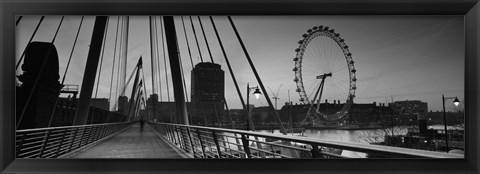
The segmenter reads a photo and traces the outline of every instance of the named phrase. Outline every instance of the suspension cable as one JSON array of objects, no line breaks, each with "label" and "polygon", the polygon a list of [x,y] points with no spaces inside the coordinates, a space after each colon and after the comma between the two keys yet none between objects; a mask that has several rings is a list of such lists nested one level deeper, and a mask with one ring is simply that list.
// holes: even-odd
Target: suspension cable
[{"label": "suspension cable", "polygon": [[[150,34],[151,57],[151,61],[152,81],[152,97],[149,99],[152,99],[151,101],[152,105],[152,115],[156,115],[157,113],[157,108],[156,103],[159,102],[154,100],[153,95],[158,92],[157,91],[155,87],[156,83],[160,80],[155,76],[157,75],[158,61],[157,62],[158,56],[158,46],[157,37],[158,39],[157,33],[158,35],[156,24],[156,16],[152,17],[153,16],[149,16]],[[143,67],[142,69],[142,75],[143,73]],[[146,107],[145,109],[146,111],[148,109]],[[144,80],[146,79],[143,76]],[[145,95],[147,95],[146,93],[145,91]],[[147,111],[147,115],[148,115],[148,111]]]},{"label": "suspension cable", "polygon": [[[115,100],[114,109],[118,107],[117,106],[118,100],[120,95],[119,94],[120,76],[121,72],[121,63],[122,65],[120,53],[122,52],[123,48],[123,42],[122,42],[124,35],[123,37],[124,27],[124,21],[122,16],[120,31],[119,35],[120,34],[119,48],[118,55],[117,53],[118,58],[117,73],[116,85]],[[119,17],[120,19],[120,16]]]},{"label": "suspension cable", "polygon": [[[188,94],[186,86],[185,78],[183,69],[183,65],[181,57],[181,54],[178,53],[180,53],[178,49],[177,52],[177,53],[179,57],[179,61],[181,73],[184,89],[186,102],[188,103],[189,102],[188,98]],[[179,48],[178,44],[178,40],[176,43],[177,44],[177,48]],[[188,118],[189,122],[191,122],[190,119],[191,121],[190,117],[189,120]],[[188,114],[187,115],[188,117]]]},{"label": "suspension cable", "polygon": [[[116,57],[117,40],[118,38],[119,21],[119,16],[117,19],[116,31],[115,34],[116,34],[115,37],[115,42],[113,54],[113,59],[111,77],[110,87],[109,96],[109,101],[112,101],[111,97],[113,85],[114,73]],[[110,106],[109,107],[110,109]]]},{"label": "suspension cable", "polygon": [[[125,84],[125,87],[122,89],[120,90],[123,90],[119,92],[125,93],[126,89],[126,88],[131,81],[132,77],[133,79],[133,75],[134,75],[137,68],[138,67],[135,67],[132,72],[128,80]],[[115,103],[114,107],[116,108],[116,107],[118,103],[118,99]]]},{"label": "suspension cable", "polygon": [[151,61],[152,80],[152,90],[154,95],[156,92],[156,73],[155,69],[156,71],[155,65],[156,67],[156,57],[159,55],[156,55],[156,49],[158,49],[157,45],[156,47],[156,42],[154,42],[155,37],[156,39],[156,33],[153,31],[155,30],[154,23],[154,18],[151,17],[153,16],[149,16],[149,33],[150,37],[149,42],[150,40]]},{"label": "suspension cable", "polygon": [[211,63],[215,63],[213,59],[213,56],[212,56],[210,48],[208,42],[207,38],[205,34],[204,28],[201,21],[200,16],[197,16],[200,24],[201,28],[205,41],[206,45],[211,61]]},{"label": "suspension cable", "polygon": [[25,52],[28,46],[32,41],[37,32],[39,27],[43,21],[45,17],[46,16],[42,16],[40,19],[40,20],[35,29],[27,44],[27,45],[22,54],[18,62],[17,63],[16,68],[17,70],[19,66],[23,59],[25,55]]},{"label": "suspension cable", "polygon": [[56,32],[52,41],[52,43],[54,43],[58,34],[60,27],[63,22],[65,16],[62,16],[59,26],[56,31]]},{"label": "suspension cable", "polygon": [[[80,31],[84,20],[84,16],[82,16],[76,35],[69,58],[67,64],[64,74],[62,78],[61,86],[63,87],[64,86],[65,78],[67,74],[71,60],[73,55]],[[57,96],[55,102],[54,107],[52,113],[50,117],[50,121],[49,122],[48,127],[50,127],[52,123],[54,115],[56,111],[57,104],[58,102],[59,96]]]},{"label": "suspension cable", "polygon": [[23,16],[19,16],[17,20],[16,21],[16,27],[18,25],[21,20]]},{"label": "suspension cable", "polygon": [[252,70],[253,71],[259,85],[264,93],[266,99],[269,105],[269,109],[275,114],[277,121],[280,127],[281,132],[286,135],[286,131],[278,114],[274,108],[269,96],[268,95],[262,81],[261,80],[251,59],[241,38],[235,26],[231,17],[232,16],[228,16],[228,18],[237,38],[239,41],[243,51]]},{"label": "suspension cable", "polygon": [[72,49],[70,53],[69,59],[67,63],[66,69],[63,76],[62,81],[61,85],[62,84],[63,86],[65,79],[66,75],[69,68],[69,67],[73,54],[78,38],[84,19],[84,16],[82,16],[77,32]]},{"label": "suspension cable", "polygon": [[[127,61],[128,53],[127,55],[128,50],[128,46],[129,24],[129,16],[125,16],[125,31],[124,33],[125,37],[123,39],[124,45],[124,49],[122,53],[123,62],[123,66],[122,70],[123,70],[122,74],[122,78],[121,79],[124,84],[125,82],[126,75],[127,69]],[[124,95],[124,93],[120,94],[123,95]],[[125,86],[124,88],[126,88]]]},{"label": "suspension cable", "polygon": [[186,43],[187,45],[189,55],[192,68],[193,70],[193,66],[194,67],[192,58],[191,51],[188,40],[188,36],[187,36],[184,20],[182,15],[181,18],[184,31]]},{"label": "suspension cable", "polygon": [[[160,96],[159,96],[160,101],[164,100],[163,99],[162,94],[162,79],[161,81],[162,73],[160,63],[160,49],[157,49],[157,55],[158,55],[157,59],[157,63],[158,81],[158,92]],[[158,26],[156,18],[158,17],[155,17],[155,32],[157,32],[157,37],[155,39],[156,44],[157,42],[157,47],[159,46],[158,37],[158,31],[157,26]],[[163,24],[164,23],[160,22],[160,28],[161,32],[160,32],[162,35],[162,39],[163,37]],[[160,21],[162,21],[162,17],[160,17]]]},{"label": "suspension cable", "polygon": [[[144,95],[147,96],[148,96],[146,89],[146,83],[143,83]],[[145,78],[143,67],[142,65],[141,71],[142,69],[142,73],[143,81],[146,81]],[[145,110],[147,110],[146,105],[145,103]],[[153,108],[157,107],[155,106],[155,105],[151,107]],[[145,100],[143,96],[142,95],[143,100]],[[150,121],[150,119],[147,120]],[[147,115],[148,117],[148,114]]]},{"label": "suspension cable", "polygon": [[190,20],[192,28],[196,42],[197,46],[197,49],[199,53],[202,64],[204,62],[203,59],[199,45],[198,39],[197,38],[196,31],[194,26],[193,21],[191,17],[192,16],[188,16],[190,17]]},{"label": "suspension cable", "polygon": [[[161,68],[159,55],[160,55],[159,49],[155,49],[157,50],[157,68],[158,75],[159,91],[158,90],[159,96],[159,101],[161,101],[163,100],[162,93],[161,88],[162,90],[161,79]],[[155,32],[157,33],[156,42],[157,47],[159,46],[158,35],[158,30],[157,25],[158,27],[157,20],[157,16],[155,16]],[[163,33],[163,25],[161,25],[161,29],[162,33]],[[161,16],[160,19],[161,20],[162,20]],[[162,39],[163,38],[163,34],[162,35]],[[162,22],[161,24],[163,24]]]},{"label": "suspension cable", "polygon": [[[160,63],[160,49],[158,49],[159,44],[158,39],[158,31],[157,16],[155,16],[154,26],[155,28],[155,32],[157,37],[155,37],[155,42],[157,46],[157,62],[156,66],[158,75],[158,89],[159,99],[160,103],[163,99],[162,94],[162,79],[161,81],[162,73]],[[155,118],[159,118],[160,116],[160,112],[158,112],[158,108],[157,111],[158,113],[153,113],[155,114]],[[160,28],[163,32],[163,27],[161,27]],[[162,20],[161,16],[160,19],[161,20]],[[155,107],[158,105],[154,105]],[[163,24],[162,22],[161,24]],[[161,33],[163,33],[162,31]],[[163,35],[162,36],[163,38]]]},{"label": "suspension cable", "polygon": [[[218,41],[228,68],[231,76],[235,85],[239,98],[242,104],[243,109],[247,111],[246,106],[237,82],[236,78],[234,74],[230,63],[228,57],[226,53],[222,42],[218,33],[218,31],[215,24],[213,19],[212,16],[209,16],[216,35]],[[224,96],[224,98],[226,107],[228,107],[226,101]],[[233,122],[232,125],[233,127]]]}]

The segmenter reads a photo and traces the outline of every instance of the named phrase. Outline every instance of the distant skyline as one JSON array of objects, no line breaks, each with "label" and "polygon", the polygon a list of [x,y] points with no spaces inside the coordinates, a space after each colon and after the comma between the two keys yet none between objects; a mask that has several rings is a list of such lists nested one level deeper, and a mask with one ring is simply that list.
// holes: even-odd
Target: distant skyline
[{"label": "distant skyline", "polygon": [[[385,103],[393,101],[420,100],[428,103],[428,110],[442,110],[442,94],[448,97],[457,97],[462,101],[464,97],[465,48],[464,39],[464,25],[463,16],[232,16],[232,17],[265,86],[270,88],[275,92],[282,85],[279,92],[278,109],[288,101],[288,89],[292,103],[299,103],[293,73],[295,51],[302,36],[310,28],[321,25],[328,26],[338,32],[348,46],[355,64],[357,78],[356,103]],[[150,56],[151,58],[148,16],[131,16],[130,21],[128,51],[127,79],[139,57],[143,57],[147,94],[152,94]],[[258,85],[226,16],[213,16],[214,20],[231,63],[243,96],[245,99],[246,85],[254,86]],[[81,88],[81,80],[83,75],[90,42],[94,16],[86,16],[66,79],[65,84],[78,84]],[[202,22],[215,63],[220,64],[225,72],[225,96],[231,109],[242,108],[210,21],[207,16],[201,16]],[[60,70],[60,80],[62,79],[81,16],[66,16],[55,42],[59,54]],[[117,17],[113,16],[109,21],[105,52],[97,98],[109,98],[111,73]],[[18,60],[39,20],[40,16],[24,16],[16,29],[16,59]],[[180,54],[190,102],[190,72],[192,68],[185,40],[182,23],[180,16],[175,16],[176,27]],[[47,16],[38,31],[33,41],[51,41],[60,20],[61,16]],[[189,18],[187,15],[184,19],[193,61],[197,64],[200,60]],[[204,62],[211,60],[196,16],[192,17]],[[162,100],[167,101],[162,49],[160,47]],[[262,96],[258,101],[251,97],[250,102],[256,106],[268,105]],[[169,73],[170,97],[173,102],[171,77]],[[344,100],[347,96],[341,96],[335,100]],[[270,98],[274,95],[267,88]],[[160,32],[160,22],[157,30]],[[451,108],[447,105],[447,110]]]}]

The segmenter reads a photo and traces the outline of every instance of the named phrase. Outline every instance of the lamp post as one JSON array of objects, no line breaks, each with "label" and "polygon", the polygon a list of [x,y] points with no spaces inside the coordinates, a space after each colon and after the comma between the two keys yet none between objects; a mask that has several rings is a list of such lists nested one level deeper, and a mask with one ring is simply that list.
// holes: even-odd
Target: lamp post
[{"label": "lamp post", "polygon": [[[247,115],[249,123],[253,126],[253,122],[252,122],[250,114],[249,101],[250,92],[252,89],[256,89],[255,90],[253,93],[255,96],[257,100],[261,94],[260,90],[259,90],[258,86],[256,87],[249,88],[251,87],[249,87],[249,83],[247,83],[247,105],[246,107],[247,111]],[[249,130],[249,128],[247,125],[247,130]]]},{"label": "lamp post", "polygon": [[449,149],[448,144],[448,139],[447,126],[447,122],[445,108],[445,100],[452,99],[454,99],[453,103],[456,107],[457,106],[461,103],[460,102],[457,97],[444,97],[443,93],[442,96],[443,108],[444,124],[445,137],[446,149],[447,154]]}]

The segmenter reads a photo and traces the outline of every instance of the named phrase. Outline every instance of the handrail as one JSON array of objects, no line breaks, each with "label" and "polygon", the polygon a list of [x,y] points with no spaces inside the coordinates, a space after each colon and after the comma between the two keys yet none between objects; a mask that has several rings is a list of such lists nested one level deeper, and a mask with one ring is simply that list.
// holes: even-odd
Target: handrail
[{"label": "handrail", "polygon": [[42,128],[18,130],[16,132],[16,158],[56,158],[93,143],[99,140],[126,128],[136,122],[122,122],[120,123],[114,123],[96,124],[76,126],[68,126],[58,127]]},{"label": "handrail", "polygon": [[18,133],[23,132],[27,132],[43,130],[58,129],[74,128],[81,127],[90,127],[95,126],[108,125],[123,124],[128,123],[132,123],[130,122],[121,122],[117,123],[111,123],[95,124],[82,125],[76,126],[67,126],[55,127],[41,128],[29,129],[25,129],[17,130],[16,132]]},{"label": "handrail", "polygon": [[[415,149],[366,144],[350,142],[341,142],[324,139],[313,138],[309,137],[277,135],[273,134],[240,130],[176,124],[149,122],[151,126],[168,140],[190,154],[194,157],[203,158],[261,158],[259,157],[273,158],[277,157],[284,158],[332,158],[345,157],[338,153],[344,150],[375,155],[381,157],[392,158],[464,158],[463,155]],[[258,141],[252,137],[257,137],[264,140]],[[266,139],[275,140],[274,142],[266,142]],[[252,145],[259,142],[260,146]],[[215,154],[213,155],[205,155],[207,154]]]}]

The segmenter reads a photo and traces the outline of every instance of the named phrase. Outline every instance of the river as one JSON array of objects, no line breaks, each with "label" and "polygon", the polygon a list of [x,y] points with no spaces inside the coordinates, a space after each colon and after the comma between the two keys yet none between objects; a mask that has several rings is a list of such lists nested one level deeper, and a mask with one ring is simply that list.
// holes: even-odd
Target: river
[{"label": "river", "polygon": [[[370,143],[374,143],[383,142],[384,137],[387,130],[389,135],[391,135],[392,128],[385,128],[381,129],[349,130],[327,129],[320,130],[312,129],[305,129],[304,136],[315,138],[325,139],[334,141],[349,142]],[[414,126],[397,126],[393,128],[394,135],[406,135],[408,128],[412,128]],[[429,128],[437,129],[442,130],[444,129],[443,125],[432,125],[427,127]],[[273,130],[258,130],[258,132],[271,133]],[[278,129],[273,132],[275,134],[281,135],[280,131]],[[452,126],[448,126],[448,129],[454,129],[457,127]],[[294,135],[299,135],[299,133],[295,133]]]}]

